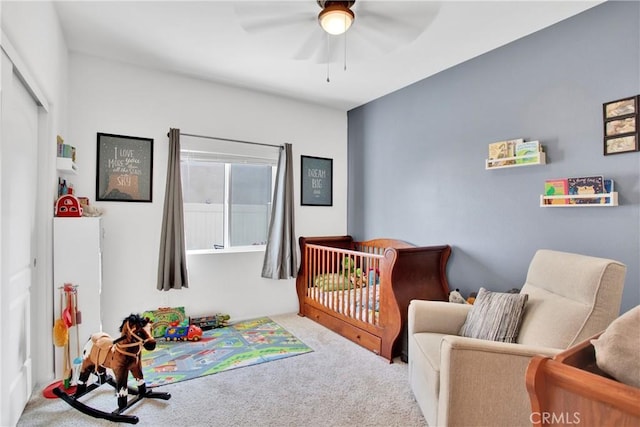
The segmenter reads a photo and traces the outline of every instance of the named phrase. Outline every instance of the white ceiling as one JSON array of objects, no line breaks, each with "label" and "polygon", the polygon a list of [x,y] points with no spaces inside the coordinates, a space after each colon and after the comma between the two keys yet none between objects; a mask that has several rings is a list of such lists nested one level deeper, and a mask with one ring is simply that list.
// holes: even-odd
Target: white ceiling
[{"label": "white ceiling", "polygon": [[[67,43],[71,51],[182,74],[212,81],[304,100],[346,111],[579,13],[603,2],[595,1],[402,1],[358,0],[353,7],[356,17],[346,39],[346,70],[344,70],[344,37],[334,37],[330,42],[332,59],[327,66],[326,37],[316,22],[320,9],[315,0],[269,1],[54,1]],[[389,20],[380,19],[381,15],[389,16]]]}]

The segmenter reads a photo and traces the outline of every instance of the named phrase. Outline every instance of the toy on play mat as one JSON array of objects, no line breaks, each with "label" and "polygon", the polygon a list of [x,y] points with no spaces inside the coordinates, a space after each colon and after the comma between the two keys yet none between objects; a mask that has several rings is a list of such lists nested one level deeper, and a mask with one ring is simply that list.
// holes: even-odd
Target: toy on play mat
[{"label": "toy on play mat", "polygon": [[[141,364],[141,356],[142,348],[148,351],[155,350],[156,342],[151,333],[151,324],[148,318],[144,318],[137,314],[132,314],[124,319],[120,328],[121,336],[115,339],[104,333],[97,333],[92,335],[83,352],[83,360],[75,393],[72,397],[59,387],[53,390],[54,394],[76,409],[92,417],[106,419],[111,421],[136,424],[139,420],[137,416],[125,415],[121,413],[144,398],[170,399],[171,394],[147,391],[143,376]],[[91,407],[79,401],[79,398],[105,383],[110,383],[116,390],[118,408],[112,412],[105,412]],[[137,389],[127,386],[129,371],[137,383]],[[86,384],[92,372],[98,379],[92,384]],[[113,371],[115,378],[106,374],[107,367]],[[135,398],[128,400],[128,393],[134,394]]]},{"label": "toy on play mat", "polygon": [[172,325],[177,326],[189,326],[189,320],[185,313],[184,307],[161,307],[157,309],[145,311],[141,316],[148,317],[153,324],[151,330],[151,332],[154,338],[160,338],[164,337],[167,328]]},{"label": "toy on play mat", "polygon": [[208,330],[216,328],[220,328],[228,326],[230,318],[229,314],[223,314],[219,313],[211,316],[197,317],[190,317],[190,323],[199,327],[203,330]]}]

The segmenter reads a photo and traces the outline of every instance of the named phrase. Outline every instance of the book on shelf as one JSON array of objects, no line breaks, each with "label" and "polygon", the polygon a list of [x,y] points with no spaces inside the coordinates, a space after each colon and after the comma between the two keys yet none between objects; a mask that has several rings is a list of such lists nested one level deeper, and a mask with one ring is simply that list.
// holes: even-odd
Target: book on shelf
[{"label": "book on shelf", "polygon": [[[603,176],[589,176],[583,177],[568,178],[569,195],[591,195],[604,193],[604,180]],[[569,198],[570,204],[598,204],[602,203],[602,198]]]},{"label": "book on shelf", "polygon": [[68,144],[57,144],[57,157],[67,158],[71,158],[75,163],[75,160],[76,148]]},{"label": "book on shelf", "polygon": [[523,138],[519,139],[508,140],[491,143],[488,145],[489,151],[489,160],[496,160],[506,158],[510,158],[509,160],[499,161],[493,161],[489,163],[489,167],[501,166],[515,164],[514,156],[515,158],[515,147],[517,143],[525,142]]},{"label": "book on shelf", "polygon": [[[563,178],[561,179],[550,179],[545,181],[545,196],[561,196],[568,195],[568,179]],[[564,198],[559,198],[557,199],[545,199],[544,204],[556,205],[560,204],[561,205],[568,204],[568,199]]]},{"label": "book on shelf", "polygon": [[[611,179],[604,179],[604,192],[608,194],[610,194],[614,192],[614,181]],[[601,204],[607,204],[611,203],[611,198],[609,197],[605,197],[601,198]]]},{"label": "book on shelf", "polygon": [[[515,143],[515,154],[516,158],[515,160],[516,164],[538,163],[540,157],[536,156],[541,150],[541,146],[539,141],[523,141]],[[529,157],[523,157],[525,156],[531,156]]]}]

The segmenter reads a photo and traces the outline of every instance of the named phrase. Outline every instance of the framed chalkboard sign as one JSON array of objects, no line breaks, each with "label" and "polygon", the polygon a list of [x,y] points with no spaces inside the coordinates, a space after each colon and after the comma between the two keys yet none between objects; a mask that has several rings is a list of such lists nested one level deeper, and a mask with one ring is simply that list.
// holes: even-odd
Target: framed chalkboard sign
[{"label": "framed chalkboard sign", "polygon": [[307,156],[301,156],[301,205],[306,206],[332,206],[332,159]]},{"label": "framed chalkboard sign", "polygon": [[96,201],[148,202],[152,202],[153,141],[154,139],[101,133],[97,133],[97,158]]}]

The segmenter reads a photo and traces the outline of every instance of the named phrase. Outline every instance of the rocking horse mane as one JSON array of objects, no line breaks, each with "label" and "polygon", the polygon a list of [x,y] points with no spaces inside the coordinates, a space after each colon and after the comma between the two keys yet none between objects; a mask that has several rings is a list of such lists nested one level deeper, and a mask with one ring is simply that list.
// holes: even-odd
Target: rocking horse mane
[{"label": "rocking horse mane", "polygon": [[131,314],[123,320],[119,330],[122,333],[127,322],[132,328],[139,327],[143,327],[147,325],[150,321],[148,317],[143,317],[138,314],[132,314]]}]

